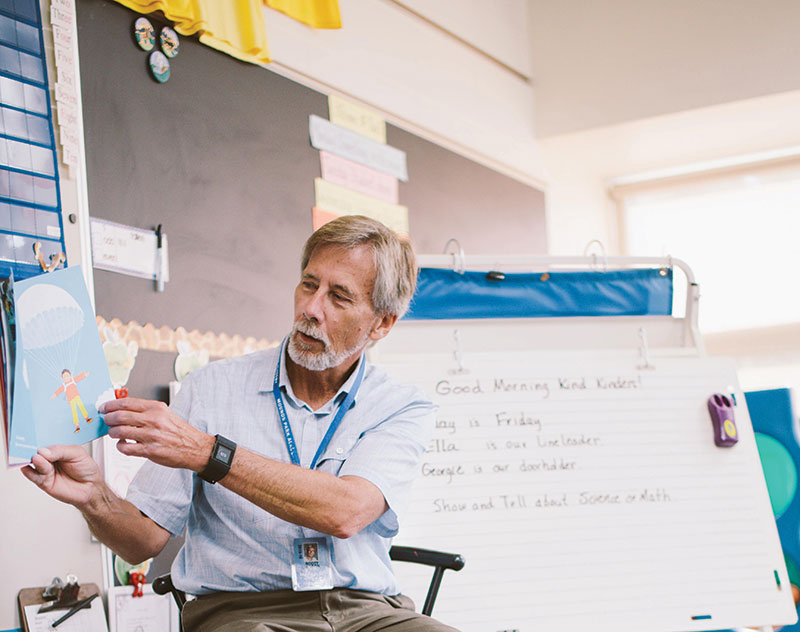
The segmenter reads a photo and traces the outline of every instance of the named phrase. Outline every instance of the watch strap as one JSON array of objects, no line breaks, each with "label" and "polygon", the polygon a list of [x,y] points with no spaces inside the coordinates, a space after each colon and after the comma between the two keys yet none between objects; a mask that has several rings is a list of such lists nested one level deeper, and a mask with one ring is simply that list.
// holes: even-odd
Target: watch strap
[{"label": "watch strap", "polygon": [[197,475],[202,479],[207,482],[214,484],[225,476],[230,470],[237,445],[236,443],[218,434],[215,437],[215,441],[207,466]]}]

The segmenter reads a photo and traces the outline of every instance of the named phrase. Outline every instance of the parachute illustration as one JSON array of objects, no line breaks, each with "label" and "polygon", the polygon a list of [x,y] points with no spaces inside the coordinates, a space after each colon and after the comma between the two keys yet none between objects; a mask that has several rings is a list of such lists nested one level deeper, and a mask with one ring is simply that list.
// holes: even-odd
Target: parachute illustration
[{"label": "parachute illustration", "polygon": [[28,288],[17,297],[16,304],[16,316],[23,348],[27,358],[37,363],[57,380],[63,369],[74,370],[78,354],[85,317],[83,311],[73,297],[63,289],[51,284],[38,284]]},{"label": "parachute illustration", "polygon": [[96,406],[102,393],[114,393],[82,268],[77,265],[9,283],[9,307],[14,318],[16,352],[12,369],[15,376],[12,407],[7,424],[9,463],[22,464],[29,463],[39,446],[60,444],[82,444],[108,433],[108,428]]}]

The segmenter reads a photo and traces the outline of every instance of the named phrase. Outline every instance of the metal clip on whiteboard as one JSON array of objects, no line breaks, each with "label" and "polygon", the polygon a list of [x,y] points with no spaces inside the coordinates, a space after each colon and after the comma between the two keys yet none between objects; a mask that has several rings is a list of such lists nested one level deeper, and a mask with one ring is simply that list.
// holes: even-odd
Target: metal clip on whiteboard
[{"label": "metal clip on whiteboard", "polygon": [[[451,254],[453,259],[453,270],[459,274],[463,274],[465,270],[465,257],[464,252],[459,242],[454,238],[452,238],[447,241],[442,254]],[[457,252],[448,253],[451,244],[457,248]]]},{"label": "metal clip on whiteboard", "polygon": [[636,367],[641,370],[647,370],[656,368],[650,363],[649,356],[649,349],[646,334],[644,327],[640,327],[638,331],[639,341],[639,348],[640,364]]},{"label": "metal clip on whiteboard", "polygon": [[458,367],[450,370],[449,373],[453,375],[465,374],[469,372],[463,365],[463,354],[460,337],[460,333],[458,329],[455,329],[453,334],[455,343],[454,357]]},{"label": "metal clip on whiteboard", "polygon": [[[594,239],[587,243],[586,247],[584,249],[583,254],[584,258],[589,256],[589,252],[593,245],[596,245],[600,251],[602,259],[602,271],[605,272],[608,268],[608,259],[605,247],[600,240]],[[592,253],[591,256],[593,260],[591,265],[592,269],[598,269],[598,257],[597,253]]]},{"label": "metal clip on whiteboard", "polygon": [[660,268],[659,272],[660,276],[666,276],[673,267],[673,264],[671,255],[667,255],[667,265]]}]

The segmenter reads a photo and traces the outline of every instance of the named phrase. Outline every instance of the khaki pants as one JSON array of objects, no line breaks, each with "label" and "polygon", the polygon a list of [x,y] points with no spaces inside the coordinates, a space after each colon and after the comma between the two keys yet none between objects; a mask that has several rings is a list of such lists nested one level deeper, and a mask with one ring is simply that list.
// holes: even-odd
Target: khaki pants
[{"label": "khaki pants", "polygon": [[185,605],[182,614],[184,632],[375,632],[381,631],[398,632],[458,632],[434,619],[414,612],[414,602],[402,595],[391,597],[374,593],[340,588],[326,591],[295,592],[287,590],[258,593],[216,593],[199,597]]}]

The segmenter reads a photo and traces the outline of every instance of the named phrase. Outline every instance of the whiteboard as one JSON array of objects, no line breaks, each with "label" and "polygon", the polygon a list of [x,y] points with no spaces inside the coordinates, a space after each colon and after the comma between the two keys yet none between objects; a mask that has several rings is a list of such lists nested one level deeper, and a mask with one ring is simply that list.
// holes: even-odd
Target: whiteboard
[{"label": "whiteboard", "polygon": [[[467,561],[464,571],[446,574],[433,616],[465,632],[608,629],[655,632],[785,624],[796,621],[791,591],[743,394],[738,389],[733,364],[723,359],[651,356],[651,368],[640,370],[641,356],[634,350],[573,351],[464,351],[457,364],[451,351],[397,345],[373,352],[373,357],[396,378],[419,385],[439,404],[436,426],[396,543],[461,553]],[[715,447],[706,400],[714,392],[734,393],[740,441],[730,449]],[[405,564],[395,566],[402,590],[420,603],[430,576]]]}]

